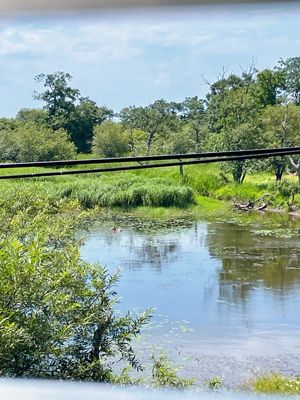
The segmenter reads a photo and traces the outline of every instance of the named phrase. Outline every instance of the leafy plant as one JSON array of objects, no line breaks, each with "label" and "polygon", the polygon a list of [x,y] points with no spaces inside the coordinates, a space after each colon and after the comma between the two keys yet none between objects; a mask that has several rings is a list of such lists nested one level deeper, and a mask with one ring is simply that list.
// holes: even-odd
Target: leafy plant
[{"label": "leafy plant", "polygon": [[214,390],[219,390],[223,383],[222,379],[220,377],[216,376],[208,380],[207,385],[209,389]]},{"label": "leafy plant", "polygon": [[93,380],[109,382],[114,380],[114,365],[120,361],[128,362],[130,366],[139,371],[142,367],[132,347],[132,339],[139,334],[141,328],[150,318],[151,310],[135,317],[130,313],[119,317],[115,315],[114,309],[118,301],[115,286],[119,278],[118,274],[109,275],[105,268],[99,265],[90,265],[80,259],[79,244],[74,237],[73,223],[65,217],[37,209],[37,199],[31,208],[15,197],[16,208],[12,202],[8,202],[7,207],[1,208],[0,221],[2,228],[0,235],[0,321],[0,376]]},{"label": "leafy plant", "polygon": [[194,378],[185,378],[178,376],[178,368],[173,367],[165,355],[160,354],[158,358],[152,357],[153,360],[152,375],[154,385],[159,386],[163,386],[175,388],[184,389],[194,384]]}]

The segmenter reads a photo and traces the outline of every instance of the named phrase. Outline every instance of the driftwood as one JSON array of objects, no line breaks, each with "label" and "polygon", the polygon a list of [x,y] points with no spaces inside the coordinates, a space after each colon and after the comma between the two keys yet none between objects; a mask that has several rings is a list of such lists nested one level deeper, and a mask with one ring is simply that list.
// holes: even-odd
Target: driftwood
[{"label": "driftwood", "polygon": [[258,207],[257,206],[257,210],[260,211],[265,210],[267,208],[267,204],[263,203]]},{"label": "driftwood", "polygon": [[[234,199],[232,200],[234,209],[244,211],[253,211],[251,210],[260,211],[265,210],[267,207],[267,205],[265,201],[264,202],[265,198],[269,196],[269,194],[265,194],[258,199],[254,201],[249,200],[248,203],[236,203]],[[256,204],[258,203],[257,207],[255,207],[255,203]]]},{"label": "driftwood", "polygon": [[287,202],[288,207],[288,211],[290,212],[294,212],[298,211],[298,207],[294,204],[292,203],[294,202]]}]

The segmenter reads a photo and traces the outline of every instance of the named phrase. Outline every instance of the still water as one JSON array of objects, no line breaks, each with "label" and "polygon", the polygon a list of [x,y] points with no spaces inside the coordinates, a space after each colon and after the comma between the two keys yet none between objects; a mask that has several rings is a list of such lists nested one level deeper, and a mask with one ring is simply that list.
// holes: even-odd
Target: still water
[{"label": "still water", "polygon": [[297,229],[287,229],[282,225],[276,229],[267,229],[261,224],[248,224],[244,226],[235,223],[194,221],[182,227],[143,229],[143,226],[123,223],[120,231],[114,232],[111,225],[95,221],[85,235],[85,243],[82,249],[82,257],[89,262],[98,262],[107,267],[110,272],[115,271],[119,266],[122,270],[122,277],[118,285],[118,292],[122,299],[119,308],[125,310],[155,308],[154,329],[150,336],[152,340],[162,344],[199,354],[213,356],[235,357],[240,360],[249,357],[277,357],[277,364],[283,364],[280,358],[283,354],[289,370],[300,364],[298,359],[291,364],[285,355],[300,355],[300,341],[298,336],[300,327],[300,243]]}]

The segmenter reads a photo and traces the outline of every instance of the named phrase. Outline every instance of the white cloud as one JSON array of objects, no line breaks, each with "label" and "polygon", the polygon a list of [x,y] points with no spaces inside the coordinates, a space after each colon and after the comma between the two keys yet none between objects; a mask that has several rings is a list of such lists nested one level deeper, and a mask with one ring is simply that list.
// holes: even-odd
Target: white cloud
[{"label": "white cloud", "polygon": [[74,77],[74,86],[78,87],[83,94],[117,109],[128,104],[143,104],[161,97],[178,99],[197,94],[203,95],[206,89],[201,84],[201,73],[213,82],[223,65],[231,64],[234,71],[240,72],[239,65],[247,66],[253,58],[258,59],[258,67],[272,67],[280,57],[294,56],[300,47],[300,25],[295,11],[288,10],[284,11],[282,7],[278,12],[271,12],[266,9],[255,10],[243,8],[239,11],[230,8],[223,11],[212,11],[170,12],[163,14],[138,14],[126,17],[112,15],[86,19],[68,19],[36,21],[21,20],[14,23],[0,22],[0,75],[1,85],[18,93],[14,100],[10,93],[11,103],[3,104],[2,110],[20,108],[19,100],[23,89],[26,94],[22,106],[31,105],[31,94],[34,89],[33,76],[41,72],[47,73],[59,70],[70,72]]}]

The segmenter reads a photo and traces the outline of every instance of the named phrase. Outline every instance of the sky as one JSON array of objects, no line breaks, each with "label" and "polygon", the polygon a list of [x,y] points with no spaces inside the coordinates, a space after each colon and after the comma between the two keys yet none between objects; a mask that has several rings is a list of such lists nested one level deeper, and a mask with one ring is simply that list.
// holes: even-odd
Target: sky
[{"label": "sky", "polygon": [[0,16],[0,87],[1,93],[0,116],[12,117],[22,108],[43,107],[42,103],[33,99],[33,91],[42,92],[42,86],[34,81],[36,74],[62,71],[70,73],[73,77],[71,85],[80,90],[82,96],[87,96],[101,105],[105,105],[117,112],[129,105],[146,105],[160,98],[168,100],[181,101],[190,96],[204,97],[208,90],[207,82],[214,82],[225,66],[228,73],[240,73],[254,61],[258,69],[274,67],[278,60],[300,55],[300,3],[283,3],[277,5],[212,7],[157,9],[105,12],[91,14],[45,17],[45,16],[5,18]]}]

